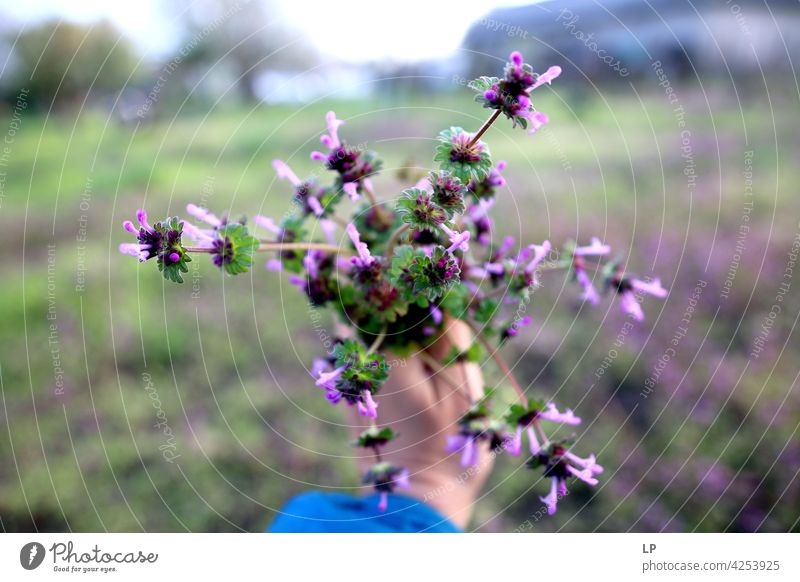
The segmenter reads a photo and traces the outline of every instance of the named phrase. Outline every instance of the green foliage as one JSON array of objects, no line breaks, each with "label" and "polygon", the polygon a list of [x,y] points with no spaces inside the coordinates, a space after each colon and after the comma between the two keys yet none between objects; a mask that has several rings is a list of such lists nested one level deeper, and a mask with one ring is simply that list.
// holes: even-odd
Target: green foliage
[{"label": "green foliage", "polygon": [[368,448],[372,448],[382,446],[394,439],[399,435],[393,431],[391,427],[378,428],[377,426],[372,426],[361,433],[358,438],[354,441],[353,446]]},{"label": "green foliage", "polygon": [[415,254],[407,269],[408,277],[412,285],[411,294],[423,294],[429,301],[433,301],[445,294],[452,286],[459,282],[460,268],[457,262],[453,257],[444,247],[438,245],[433,248],[430,256],[423,254]]},{"label": "green foliage", "polygon": [[409,188],[402,192],[396,204],[396,210],[404,223],[409,224],[414,230],[430,230],[435,232],[441,225],[447,223],[448,213],[434,201],[429,193],[418,188]]},{"label": "green foliage", "polygon": [[377,393],[381,386],[388,377],[388,367],[382,354],[369,354],[363,343],[350,339],[346,339],[335,346],[333,355],[336,359],[335,367],[347,366],[337,381],[336,388],[351,397],[356,398],[362,391],[366,390],[372,393]]},{"label": "green foliage", "polygon": [[538,413],[546,411],[546,401],[538,399],[528,399],[525,405],[519,403],[515,403],[510,406],[509,411],[504,418],[511,427],[519,425],[526,426],[538,415]]},{"label": "green foliage", "polygon": [[434,202],[447,213],[447,218],[453,218],[454,215],[463,213],[466,208],[464,202],[467,191],[466,185],[456,176],[451,176],[449,172],[443,171],[441,172],[432,172],[429,177],[430,182],[433,190],[432,195]]},{"label": "green foliage", "polygon": [[489,149],[483,141],[479,141],[473,145],[468,145],[472,138],[461,127],[452,127],[448,130],[444,130],[438,135],[439,142],[435,151],[434,161],[439,162],[440,169],[449,173],[458,178],[465,184],[473,180],[483,180],[490,170],[492,165]]},{"label": "green foliage", "polygon": [[214,258],[221,257],[221,266],[229,275],[235,275],[247,272],[253,264],[253,255],[259,244],[258,240],[252,236],[244,225],[236,223],[230,223],[221,227],[217,232],[218,241],[222,243],[220,253]]},{"label": "green foliage", "polygon": [[[158,222],[153,225],[153,229],[158,233],[161,245],[157,255],[157,264],[165,279],[178,283],[183,283],[182,273],[188,273],[187,263],[191,262],[191,258],[186,252],[182,244],[182,232],[183,224],[178,217],[166,218],[163,222]],[[178,261],[174,262],[169,258],[172,253],[177,253],[180,257]]]}]

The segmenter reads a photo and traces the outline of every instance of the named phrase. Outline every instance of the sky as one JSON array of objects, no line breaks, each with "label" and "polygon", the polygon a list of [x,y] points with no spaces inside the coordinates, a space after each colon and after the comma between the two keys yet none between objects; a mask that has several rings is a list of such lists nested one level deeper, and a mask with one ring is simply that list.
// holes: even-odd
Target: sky
[{"label": "sky", "polygon": [[[339,0],[332,2],[301,0],[274,0],[277,9],[288,24],[309,36],[320,51],[330,57],[352,62],[386,59],[397,61],[411,61],[442,58],[451,55],[458,47],[469,26],[496,7],[531,3],[539,0],[403,0],[399,3],[376,0]],[[0,14],[11,17],[16,22],[28,24],[54,16],[85,23],[106,17],[131,38],[145,54],[154,58],[168,54],[174,47],[175,29],[164,0],[0,0]]]}]

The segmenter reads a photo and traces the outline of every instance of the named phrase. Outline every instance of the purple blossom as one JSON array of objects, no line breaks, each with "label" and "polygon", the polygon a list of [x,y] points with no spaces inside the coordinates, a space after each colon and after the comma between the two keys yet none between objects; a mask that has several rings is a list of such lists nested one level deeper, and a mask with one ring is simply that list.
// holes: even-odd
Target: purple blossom
[{"label": "purple blossom", "polygon": [[331,244],[336,245],[337,241],[335,233],[336,233],[336,224],[333,220],[327,219],[320,219],[319,224],[322,231],[327,241]]},{"label": "purple blossom", "polygon": [[441,324],[443,319],[443,315],[441,309],[435,305],[431,304],[430,307],[430,311],[433,322],[437,325]]},{"label": "purple blossom", "polygon": [[603,472],[603,468],[596,463],[594,455],[585,458],[577,457],[562,445],[558,444],[552,444],[547,451],[543,449],[536,457],[536,466],[544,465],[545,469],[545,476],[551,477],[551,487],[549,493],[546,497],[540,497],[541,501],[547,505],[548,513],[552,515],[556,512],[558,498],[567,494],[566,478],[575,477],[592,486],[598,485],[598,480],[593,476]]},{"label": "purple blossom", "polygon": [[215,215],[206,209],[191,203],[186,206],[187,212],[199,220],[207,223],[216,228],[222,226],[222,221]]},{"label": "purple blossom", "polygon": [[555,514],[557,509],[557,503],[560,490],[566,495],[566,490],[565,483],[555,476],[551,478],[551,485],[549,493],[546,497],[541,497],[539,498],[547,507],[548,514],[551,515]]},{"label": "purple blossom", "polygon": [[581,419],[575,415],[571,409],[567,409],[564,413],[559,412],[555,404],[551,402],[547,404],[547,410],[538,414],[538,417],[553,422],[562,423],[572,425],[577,425],[581,423]]},{"label": "purple blossom", "polygon": [[573,256],[597,256],[606,255],[611,252],[610,246],[602,243],[598,237],[591,237],[591,244],[586,246],[576,246],[573,251]]},{"label": "purple blossom", "polygon": [[278,236],[281,234],[281,230],[279,226],[275,223],[273,219],[260,215],[254,215],[254,221],[256,224]]},{"label": "purple blossom", "polygon": [[146,244],[134,243],[120,243],[119,248],[119,253],[130,255],[138,258],[141,263],[151,258],[149,254],[151,246]]},{"label": "purple blossom", "polygon": [[213,231],[199,228],[195,225],[185,220],[182,221],[183,227],[183,234],[189,238],[199,243],[208,243],[214,239]]},{"label": "purple blossom", "polygon": [[456,435],[449,435],[447,438],[446,452],[451,453],[462,451],[461,461],[461,465],[465,467],[473,466],[477,464],[479,459],[479,450],[476,441],[476,436],[471,434],[460,434]]},{"label": "purple blossom", "polygon": [[279,179],[287,179],[293,186],[297,187],[301,186],[302,182],[286,163],[277,159],[272,161],[272,165],[276,172]]},{"label": "purple blossom", "polygon": [[528,133],[530,134],[534,134],[545,125],[549,123],[549,116],[542,112],[534,111],[530,111],[526,116],[529,122],[530,128],[529,126]]},{"label": "purple blossom", "polygon": [[643,293],[651,295],[658,298],[666,298],[668,294],[668,291],[662,287],[660,279],[656,278],[652,282],[648,282],[633,278],[629,281],[634,290]]},{"label": "purple blossom", "polygon": [[520,328],[530,325],[533,321],[531,316],[527,315],[520,318],[516,319],[505,329],[503,331],[501,335],[504,338],[514,337],[518,335]]},{"label": "purple blossom", "polygon": [[557,66],[551,66],[543,73],[539,75],[534,83],[530,88],[529,91],[533,90],[544,84],[550,85],[554,79],[555,79],[561,75],[562,71],[561,67]]},{"label": "purple blossom", "polygon": [[648,282],[633,278],[627,278],[617,274],[611,283],[616,286],[620,300],[620,305],[623,312],[628,314],[638,321],[644,320],[644,314],[635,292],[651,295],[658,298],[664,298],[668,295],[668,291],[661,286],[660,279],[656,279],[651,282]]},{"label": "purple blossom", "polygon": [[347,367],[346,364],[329,371],[320,371],[317,379],[315,383],[318,386],[327,389],[335,389],[336,383],[344,371]]},{"label": "purple blossom", "polygon": [[307,198],[308,205],[316,216],[322,216],[325,212],[321,204],[318,199],[314,195],[309,195]]},{"label": "purple blossom", "polygon": [[619,292],[620,300],[620,305],[623,312],[632,316],[636,321],[644,321],[644,313],[639,303],[637,298],[633,292],[629,290]]},{"label": "purple blossom", "polygon": [[138,231],[131,221],[127,220],[123,222],[123,228],[127,231],[137,236],[138,243],[121,243],[119,246],[119,252],[137,257],[141,263],[157,256],[161,247],[162,241],[162,235],[158,232],[148,223],[146,210],[141,209],[136,212],[137,220],[141,226]]},{"label": "purple blossom", "polygon": [[600,299],[599,295],[595,289],[589,276],[585,269],[581,266],[574,264],[574,272],[577,280],[583,290],[581,297],[583,300],[595,305],[599,303]]},{"label": "purple blossom", "polygon": [[444,223],[440,227],[447,235],[451,244],[446,250],[451,253],[458,249],[459,249],[463,252],[467,252],[469,250],[469,246],[468,242],[470,238],[470,233],[467,231],[458,232],[451,229]]},{"label": "purple blossom", "polygon": [[355,202],[359,199],[358,186],[357,182],[348,182],[343,184],[342,188],[345,193],[349,196],[350,200]]},{"label": "purple blossom", "polygon": [[527,432],[529,445],[530,454],[533,456],[538,455],[541,449],[541,446],[538,440],[533,426],[531,425],[524,427],[518,423],[514,436],[506,441],[505,446],[506,450],[511,454],[516,456],[520,454],[522,447],[522,440],[523,430]]},{"label": "purple blossom", "polygon": [[371,254],[366,244],[366,243],[361,242],[359,232],[353,223],[349,223],[346,228],[347,233],[354,245],[358,254],[358,257],[352,257],[351,262],[355,265],[361,268],[365,268],[370,266],[375,262],[375,258]]},{"label": "purple blossom", "polygon": [[330,149],[341,147],[341,143],[338,136],[338,128],[345,122],[336,118],[335,112],[329,111],[326,115],[326,122],[329,134],[321,136],[321,142]]},{"label": "purple blossom", "polygon": [[372,393],[368,390],[362,390],[360,396],[362,397],[356,402],[359,413],[363,416],[374,419],[377,418],[377,413],[378,403],[373,398]]},{"label": "purple blossom", "polygon": [[482,198],[477,203],[470,206],[468,213],[468,217],[472,222],[474,226],[476,235],[475,238],[478,243],[485,246],[491,243],[491,239],[492,221],[488,213],[494,202],[495,198]]},{"label": "purple blossom", "polygon": [[547,255],[551,249],[551,244],[549,240],[545,240],[541,245],[534,245],[536,244],[529,245],[529,249],[533,252],[533,257],[525,268],[525,272],[529,273],[533,272],[538,265]]}]

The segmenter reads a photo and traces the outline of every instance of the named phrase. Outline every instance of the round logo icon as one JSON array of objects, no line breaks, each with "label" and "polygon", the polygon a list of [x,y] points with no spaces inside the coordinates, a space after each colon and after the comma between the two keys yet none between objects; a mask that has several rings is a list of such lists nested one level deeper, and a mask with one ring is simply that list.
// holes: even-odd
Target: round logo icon
[{"label": "round logo icon", "polygon": [[23,546],[20,552],[20,562],[23,568],[27,570],[32,570],[41,565],[45,557],[45,549],[43,545],[37,542],[29,542]]}]

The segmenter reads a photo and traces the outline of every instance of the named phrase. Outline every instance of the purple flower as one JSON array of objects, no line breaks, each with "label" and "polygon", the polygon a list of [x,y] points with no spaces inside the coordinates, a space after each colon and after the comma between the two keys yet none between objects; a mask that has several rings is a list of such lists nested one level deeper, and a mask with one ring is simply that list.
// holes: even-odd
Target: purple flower
[{"label": "purple flower", "polygon": [[552,66],[548,68],[546,72],[539,75],[533,85],[531,86],[530,91],[535,89],[544,84],[550,85],[555,78],[559,77],[562,72],[561,67],[557,66]]},{"label": "purple flower", "polygon": [[648,282],[633,278],[629,281],[634,290],[643,293],[651,295],[658,298],[666,298],[668,294],[668,291],[662,287],[660,279],[656,278],[652,282]]},{"label": "purple flower", "polygon": [[472,193],[478,200],[491,199],[495,197],[497,188],[504,186],[507,183],[500,173],[506,168],[506,162],[501,160],[489,171],[484,179],[479,181],[475,180],[471,180],[468,185],[468,191]]},{"label": "purple flower", "polygon": [[483,142],[479,141],[471,145],[473,135],[466,132],[453,132],[450,141],[452,146],[450,150],[450,161],[454,163],[463,163],[469,165],[474,164],[480,161],[485,148]]},{"label": "purple flower", "polygon": [[581,423],[581,419],[575,416],[572,410],[568,409],[563,413],[559,412],[555,404],[551,402],[547,404],[547,410],[539,413],[538,417],[553,422],[562,423],[572,425],[577,425]]},{"label": "purple flower", "polygon": [[293,186],[298,187],[302,184],[302,182],[286,163],[277,159],[272,161],[272,165],[280,179],[287,179]]},{"label": "purple flower", "polygon": [[548,514],[551,515],[555,514],[557,509],[557,503],[559,496],[559,484],[562,484],[563,494],[566,494],[565,483],[556,477],[551,477],[551,485],[549,494],[545,497],[541,497],[539,498],[547,507]]},{"label": "purple flower", "polygon": [[182,223],[183,225],[183,234],[189,238],[199,243],[205,243],[204,246],[210,246],[207,244],[214,239],[213,232],[212,230],[198,228],[196,225],[184,220]]},{"label": "purple flower", "polygon": [[522,447],[522,440],[523,430],[527,433],[528,437],[530,454],[533,456],[538,455],[541,449],[541,446],[538,440],[533,425],[524,426],[518,423],[513,437],[506,441],[506,450],[511,454],[516,456],[520,454]]},{"label": "purple flower", "polygon": [[385,462],[379,462],[371,467],[364,477],[364,484],[372,484],[379,496],[378,510],[382,512],[387,510],[388,505],[388,495],[398,488],[408,489],[410,487],[409,476],[409,472],[407,469],[395,466]]},{"label": "purple flower", "polygon": [[574,264],[573,267],[576,279],[583,289],[581,297],[583,300],[595,305],[599,303],[600,298],[592,283],[591,279],[585,269],[577,264]]},{"label": "purple flower", "polygon": [[281,231],[280,227],[275,223],[273,219],[260,215],[254,215],[254,221],[257,225],[262,227],[276,235],[280,235]]},{"label": "purple flower", "polygon": [[516,51],[511,53],[504,72],[504,78],[492,84],[489,88],[484,90],[482,96],[485,101],[485,106],[502,111],[507,117],[511,119],[514,126],[518,124],[529,127],[529,133],[533,134],[549,121],[547,115],[534,109],[530,96],[531,92],[544,84],[549,84],[561,74],[561,68],[557,66],[552,66],[543,74],[535,75],[531,66],[524,62],[521,54]]},{"label": "purple flower", "polygon": [[431,304],[430,307],[430,311],[433,322],[437,325],[441,324],[443,316],[441,309],[435,305]]},{"label": "purple flower", "polygon": [[321,204],[318,199],[314,195],[309,195],[306,201],[313,212],[317,216],[322,216],[325,212]]},{"label": "purple flower", "polygon": [[187,212],[199,220],[207,223],[216,228],[222,226],[222,220],[206,209],[191,203],[186,206]]},{"label": "purple flower", "polygon": [[162,235],[157,231],[148,223],[146,210],[141,209],[136,212],[136,217],[141,226],[138,231],[131,221],[127,220],[123,222],[123,228],[129,232],[137,236],[138,243],[121,243],[119,246],[119,251],[124,254],[128,254],[137,257],[141,263],[157,256],[160,250],[162,242]]},{"label": "purple flower", "polygon": [[469,207],[468,218],[473,224],[475,231],[475,240],[482,245],[488,245],[491,241],[492,221],[488,214],[489,209],[491,208],[494,202],[494,198],[479,199],[478,204],[473,204]]},{"label": "purple flower", "polygon": [[624,277],[623,275],[618,274],[612,279],[611,284],[616,287],[620,300],[620,305],[623,312],[628,314],[638,321],[644,320],[644,314],[637,297],[636,293],[648,294],[658,298],[665,298],[669,292],[661,286],[660,279],[656,279],[651,282],[648,282],[633,278]]},{"label": "purple flower", "polygon": [[529,466],[533,468],[543,466],[545,470],[545,476],[551,478],[551,486],[547,497],[540,497],[541,501],[547,505],[549,515],[555,514],[558,499],[567,494],[566,478],[575,477],[592,486],[598,485],[598,480],[593,476],[603,472],[603,468],[595,462],[595,458],[593,454],[586,458],[582,458],[572,453],[562,444],[551,444],[547,449],[543,449],[529,461]]},{"label": "purple flower", "polygon": [[331,244],[336,245],[337,241],[335,233],[336,233],[336,224],[333,220],[325,219],[320,219],[319,224],[322,231],[327,241]]},{"label": "purple flower", "polygon": [[451,453],[462,451],[461,461],[461,465],[465,467],[473,466],[477,464],[479,459],[479,450],[476,441],[476,436],[471,434],[460,434],[456,435],[451,435],[447,437],[446,452]]},{"label": "purple flower", "polygon": [[332,389],[336,387],[336,383],[344,371],[347,367],[346,364],[329,371],[320,371],[317,379],[315,383],[316,385],[325,389]]},{"label": "purple flower", "polygon": [[336,118],[335,112],[329,111],[326,115],[326,122],[329,134],[321,136],[321,142],[330,149],[341,147],[341,143],[338,136],[338,128],[345,122]]},{"label": "purple flower", "polygon": [[377,418],[377,411],[378,403],[373,398],[372,393],[368,390],[362,390],[360,399],[356,403],[359,413],[363,416],[374,419]]},{"label": "purple flower", "polygon": [[529,249],[533,252],[533,257],[525,268],[525,272],[532,273],[538,265],[547,255],[551,249],[551,243],[546,239],[541,245],[534,245],[536,244],[529,245]]},{"label": "purple flower", "polygon": [[549,116],[542,112],[534,111],[530,111],[525,117],[528,119],[530,127],[529,126],[528,133],[530,134],[534,134],[545,125],[549,123]]},{"label": "purple flower", "polygon": [[597,237],[592,237],[590,246],[576,246],[573,251],[573,256],[596,256],[607,255],[611,250],[610,246],[602,243]]},{"label": "purple flower", "polygon": [[532,317],[528,315],[517,319],[516,319],[505,329],[502,331],[501,335],[502,339],[504,339],[517,336],[519,332],[520,328],[524,327],[532,323]]},{"label": "purple flower", "polygon": [[347,233],[354,245],[358,254],[358,257],[352,257],[351,262],[358,267],[362,268],[366,268],[370,266],[375,262],[375,258],[371,254],[366,244],[366,243],[361,242],[359,232],[353,223],[349,223],[346,228]]},{"label": "purple flower", "polygon": [[342,188],[345,193],[349,196],[350,200],[355,202],[359,199],[358,186],[357,182],[348,182],[343,184]]},{"label": "purple flower", "polygon": [[449,228],[446,224],[442,224],[440,227],[447,235],[451,244],[446,250],[451,253],[458,249],[459,249],[463,252],[467,252],[469,250],[469,246],[468,242],[470,238],[470,232],[468,231],[457,232]]}]

